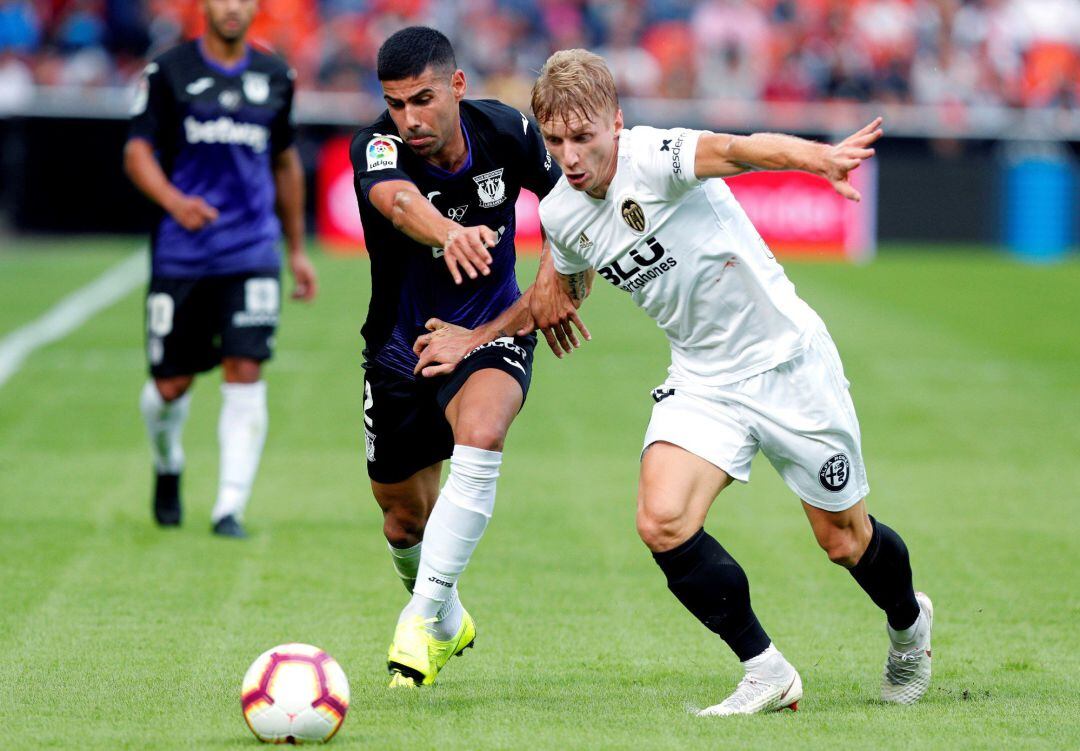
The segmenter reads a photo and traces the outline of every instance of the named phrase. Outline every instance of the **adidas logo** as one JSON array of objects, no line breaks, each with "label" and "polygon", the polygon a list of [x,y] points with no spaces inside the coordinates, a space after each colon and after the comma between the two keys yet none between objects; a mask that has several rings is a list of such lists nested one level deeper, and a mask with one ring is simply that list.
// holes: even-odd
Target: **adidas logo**
[{"label": "adidas logo", "polygon": [[578,249],[579,253],[592,249],[593,243],[587,236],[585,232],[581,232],[578,239]]}]

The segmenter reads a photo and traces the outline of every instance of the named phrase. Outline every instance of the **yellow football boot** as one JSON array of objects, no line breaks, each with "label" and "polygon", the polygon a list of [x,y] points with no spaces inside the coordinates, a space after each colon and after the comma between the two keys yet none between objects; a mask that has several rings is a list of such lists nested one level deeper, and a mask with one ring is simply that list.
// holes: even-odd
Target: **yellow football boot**
[{"label": "yellow football boot", "polygon": [[467,611],[463,610],[462,621],[458,631],[453,639],[445,642],[432,639],[433,655],[437,670],[441,670],[453,655],[461,656],[465,650],[474,646],[476,632],[475,623]]},{"label": "yellow football boot", "polygon": [[447,641],[441,641],[434,638],[430,626],[435,620],[415,616],[401,621],[396,628],[394,639],[388,653],[388,669],[391,676],[389,687],[414,687],[433,683],[439,670],[448,662],[451,656],[459,655],[467,648],[473,646],[476,631],[473,619],[465,612],[462,619],[462,623],[455,637]]}]

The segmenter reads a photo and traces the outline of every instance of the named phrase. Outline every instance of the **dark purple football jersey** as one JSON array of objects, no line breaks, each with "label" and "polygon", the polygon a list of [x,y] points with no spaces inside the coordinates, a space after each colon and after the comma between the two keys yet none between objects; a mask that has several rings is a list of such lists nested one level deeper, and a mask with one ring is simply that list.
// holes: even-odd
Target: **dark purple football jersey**
[{"label": "dark purple football jersey", "polygon": [[[472,329],[495,318],[522,295],[515,277],[515,204],[523,186],[543,198],[560,178],[560,172],[547,151],[537,128],[515,109],[494,100],[462,100],[460,107],[461,123],[468,150],[467,160],[452,174],[425,161],[404,144],[388,112],[355,135],[350,148],[358,203],[371,262],[372,294],[364,328],[365,358],[411,379],[417,359],[411,348],[430,317]],[[399,231],[367,200],[371,187],[384,180],[409,180],[445,215],[465,226],[486,225],[499,235],[498,245],[491,249],[491,274],[455,285],[439,249],[423,246]]]},{"label": "dark purple football jersey", "polygon": [[135,102],[129,137],[150,141],[168,178],[183,193],[201,197],[220,212],[217,220],[192,233],[164,213],[152,233],[152,274],[163,277],[196,278],[279,269],[281,227],[275,212],[275,188],[270,159],[293,143],[296,131],[291,114],[293,94],[292,72],[280,58],[249,47],[243,60],[231,68],[225,68],[205,56],[200,39],[176,46],[148,65]]}]

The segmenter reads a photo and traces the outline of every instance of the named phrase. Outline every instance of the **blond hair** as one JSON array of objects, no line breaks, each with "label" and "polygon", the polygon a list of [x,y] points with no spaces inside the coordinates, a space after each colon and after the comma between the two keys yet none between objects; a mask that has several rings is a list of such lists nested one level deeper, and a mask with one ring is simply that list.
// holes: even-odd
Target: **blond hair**
[{"label": "blond hair", "polygon": [[583,121],[593,122],[596,116],[616,113],[619,106],[615,83],[612,75],[601,57],[584,49],[572,49],[555,52],[546,61],[533,88],[531,103],[533,112],[538,122],[542,123],[558,118],[566,122],[575,117]]}]

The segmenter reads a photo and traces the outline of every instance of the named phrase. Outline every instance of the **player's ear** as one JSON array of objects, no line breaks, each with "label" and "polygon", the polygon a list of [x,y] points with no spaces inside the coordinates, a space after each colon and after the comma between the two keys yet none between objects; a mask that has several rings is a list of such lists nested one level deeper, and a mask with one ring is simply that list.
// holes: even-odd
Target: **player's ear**
[{"label": "player's ear", "polygon": [[451,90],[455,98],[459,101],[464,98],[467,86],[465,74],[463,70],[457,68],[452,75],[451,82]]},{"label": "player's ear", "polygon": [[621,108],[617,108],[615,115],[614,128],[616,133],[620,132],[624,128],[624,123],[623,114]]}]

